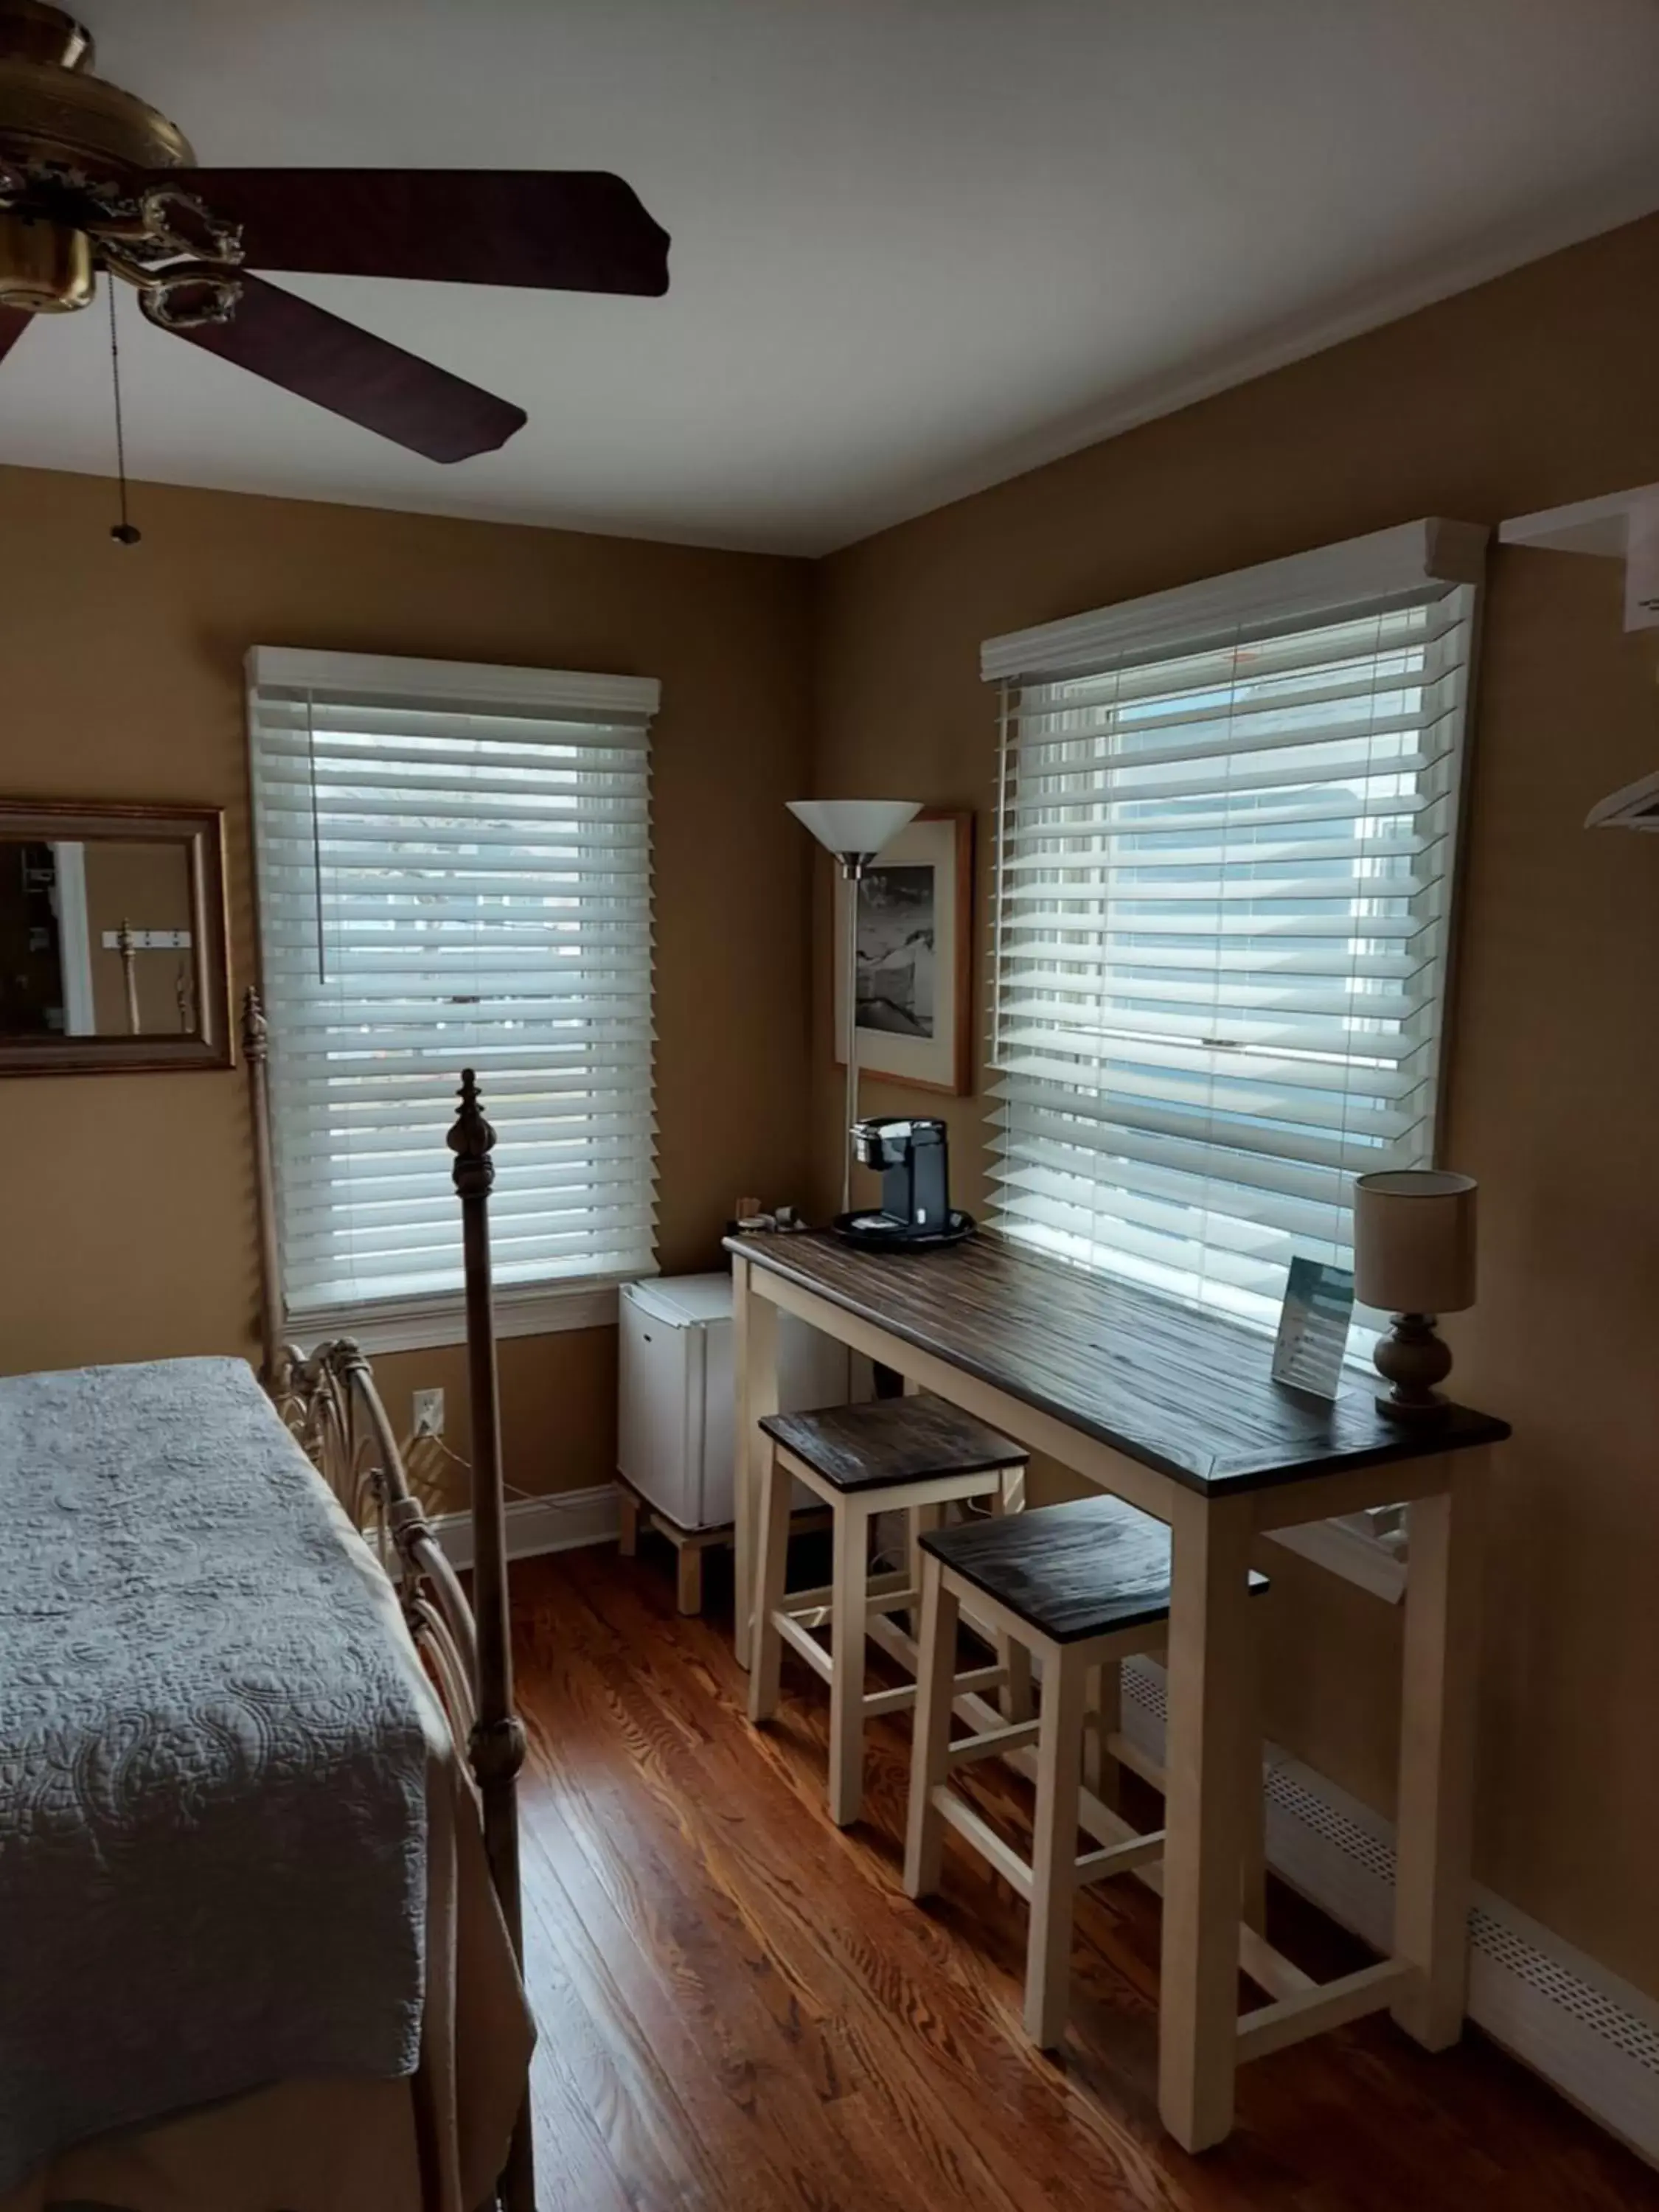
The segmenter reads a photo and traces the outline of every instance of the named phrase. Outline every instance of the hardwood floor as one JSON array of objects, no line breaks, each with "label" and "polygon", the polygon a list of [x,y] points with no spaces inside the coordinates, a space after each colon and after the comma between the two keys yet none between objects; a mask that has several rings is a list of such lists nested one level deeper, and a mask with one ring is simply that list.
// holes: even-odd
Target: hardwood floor
[{"label": "hardwood floor", "polygon": [[[1455,2051],[1431,2058],[1380,2018],[1256,2063],[1240,2075],[1239,2129],[1222,2149],[1192,2160],[1161,2134],[1154,2103],[1157,1901],[1131,1878],[1092,1892],[1079,1917],[1073,2026],[1059,2063],[1033,2052],[1020,2031],[1024,1910],[975,1858],[947,1845],[944,1899],[926,1910],[907,1901],[899,1885],[908,1720],[876,1723],[865,1822],[842,1835],[824,1814],[824,1694],[789,1656],[779,1721],[758,1733],[744,1718],[746,1680],[732,1659],[726,1577],[710,1560],[711,1618],[678,1620],[669,1554],[647,1544],[635,1562],[599,1548],[520,1563],[513,1570],[520,1700],[531,1741],[522,1792],[528,1984],[541,2029],[532,2085],[540,2212],[1659,2212],[1659,2179],[1475,2033]],[[1358,1961],[1347,1941],[1285,1893],[1275,1893],[1273,1939],[1321,1975]]]}]

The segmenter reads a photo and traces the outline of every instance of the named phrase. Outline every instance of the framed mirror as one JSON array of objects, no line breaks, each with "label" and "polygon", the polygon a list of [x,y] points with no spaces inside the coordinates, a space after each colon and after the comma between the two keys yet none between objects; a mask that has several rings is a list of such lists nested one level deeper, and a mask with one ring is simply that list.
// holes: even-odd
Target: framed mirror
[{"label": "framed mirror", "polygon": [[226,1068],[233,1063],[221,811],[211,808],[0,800],[0,1075]]}]

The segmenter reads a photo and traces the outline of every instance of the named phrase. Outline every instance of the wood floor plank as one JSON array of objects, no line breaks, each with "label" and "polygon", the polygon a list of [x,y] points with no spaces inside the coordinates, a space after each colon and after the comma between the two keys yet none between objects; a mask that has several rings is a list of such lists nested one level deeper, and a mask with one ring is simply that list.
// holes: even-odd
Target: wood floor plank
[{"label": "wood floor plank", "polygon": [[641,2123],[653,2110],[611,2015],[601,2024],[580,2003],[558,1946],[549,1941],[544,1913],[550,1899],[544,1893],[528,1896],[525,1917],[526,1973],[534,1994],[540,2039],[532,2069],[532,2119],[540,2187],[544,2199],[590,2204],[596,2212],[629,2212],[644,2198],[657,2206],[679,2208],[702,2201],[688,2192],[679,2160],[664,2156],[656,2131]]},{"label": "wood floor plank", "polygon": [[[939,1942],[934,1923],[897,1893],[895,1852],[841,1838],[823,1824],[823,1758],[795,1801],[811,1823],[793,1833],[775,1833],[765,1798],[754,1799],[748,1754],[770,1740],[745,1730],[731,1771],[710,1778],[716,1803],[749,1794],[741,1829],[704,1848],[741,1859],[739,1882],[757,1914],[770,1902],[781,1911],[767,1927],[774,1956],[802,1989],[826,1983],[836,1991],[850,2049],[869,2051],[862,2077],[866,2092],[885,2100],[907,2100],[908,2128],[920,2131],[942,2175],[960,2182],[958,2137],[977,2146],[986,2170],[979,2201],[1000,2207],[1012,2189],[1018,2203],[1031,2185],[1033,2156],[1049,2201],[1060,2208],[1098,2204],[1103,2191],[1127,2201],[1158,2202],[1145,2175],[1134,2197],[1123,2197],[1126,2139],[1086,2103],[1068,2116],[1064,2075],[1034,2075],[1020,2031],[1018,1980],[995,1988],[996,2025],[987,2033],[981,2018],[988,1988],[973,1944]],[[616,1651],[651,1650],[649,1697],[676,1702],[675,1656],[649,1634],[649,1621],[629,1620],[623,1596]],[[795,1894],[802,1851],[827,1836],[830,1846],[813,1864],[815,1884],[832,1908],[819,1919],[802,1917]],[[675,1721],[660,1719],[655,1734],[662,1744],[696,1733],[695,1712],[707,1709],[706,1688],[693,1678]],[[1048,2129],[1031,2131],[1033,2100],[1049,2095]],[[924,1948],[919,1984],[909,1945],[917,1938]],[[728,1757],[732,1747],[714,1740],[706,1747],[710,1757]]]},{"label": "wood floor plank", "polygon": [[[665,1748],[659,1729],[645,1725],[623,1683],[605,1686],[579,1649],[564,1662],[565,1717],[588,1717],[554,1755],[532,1738],[532,1765],[553,1768],[560,1785],[555,1808],[535,1787],[526,1795],[526,1826],[534,1841],[546,1846],[556,1820],[587,1866],[591,1881],[582,1909],[625,1927],[638,1954],[667,1971],[659,1995],[672,2012],[694,2021],[728,2106],[750,2120],[763,2114],[769,2141],[789,2152],[792,2194],[759,2199],[763,2203],[810,2202],[893,2212],[912,2202],[884,2179],[878,2132],[851,2107],[854,2094],[821,2033],[820,2010],[811,1992],[787,1978],[751,1933],[724,1876],[717,1838],[685,1832],[658,1766]],[[647,1784],[622,1805],[614,1787],[630,1763]],[[665,1851],[677,1850],[698,1875],[698,1894],[685,1889]],[[664,2026],[665,2006],[641,2002],[653,2034]],[[805,2192],[816,2169],[823,2181],[810,2199]]]},{"label": "wood floor plank", "polygon": [[576,1977],[610,1991],[613,2039],[627,2053],[636,2098],[652,2098],[659,2127],[677,2123],[689,2179],[684,2202],[716,2212],[769,2212],[769,2208],[796,2200],[788,2178],[767,2157],[772,2137],[755,2127],[732,2124],[733,2116],[753,2122],[757,2102],[757,2069],[710,2047],[704,2021],[695,2009],[675,2002],[671,1985],[653,1974],[650,1962],[611,1909],[602,1887],[586,1869],[586,1854],[573,1837],[555,1860],[545,1838],[548,1816],[544,1810],[541,1836],[526,1838],[533,1885],[563,1899],[563,1910],[580,1920],[588,1950],[590,1974]]},{"label": "wood floor plank", "polygon": [[[1132,1879],[1091,1891],[1079,1914],[1073,2024],[1058,2063],[1030,2050],[1020,2028],[1024,1909],[970,1854],[947,1850],[943,1895],[926,1910],[903,1898],[898,1877],[908,1773],[908,1719],[873,1726],[866,1821],[843,1834],[828,1823],[824,1802],[826,1704],[820,1686],[790,1665],[778,1725],[752,1731],[726,1625],[676,1616],[672,1578],[649,1554],[632,1562],[598,1549],[514,1565],[515,1647],[531,1750],[523,1784],[528,1980],[543,2028],[533,2091],[544,2212],[1659,2212],[1657,2178],[1481,2039],[1432,2058],[1380,2019],[1274,2055],[1241,2074],[1240,2129],[1224,2148],[1194,2161],[1162,2135],[1155,2105],[1158,1902]],[[1303,1960],[1322,1978],[1364,1958],[1349,1939],[1281,1903],[1292,1956],[1298,1939],[1331,1954]],[[975,1778],[998,1820],[1029,1821],[1029,1791],[988,1766]]]}]

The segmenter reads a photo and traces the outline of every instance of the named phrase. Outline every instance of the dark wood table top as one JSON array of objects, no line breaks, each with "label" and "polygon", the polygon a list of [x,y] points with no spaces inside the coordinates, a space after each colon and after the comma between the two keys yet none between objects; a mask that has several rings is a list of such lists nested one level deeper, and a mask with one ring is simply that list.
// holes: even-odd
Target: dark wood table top
[{"label": "dark wood table top", "polygon": [[726,1249],[1135,1460],[1203,1492],[1245,1490],[1498,1442],[1510,1434],[1505,1422],[1460,1407],[1425,1429],[1389,1422],[1364,1384],[1350,1384],[1332,1404],[1278,1385],[1270,1376],[1271,1340],[1224,1318],[1040,1255],[993,1231],[981,1231],[957,1246],[916,1254],[860,1252],[827,1231],[729,1237]]}]

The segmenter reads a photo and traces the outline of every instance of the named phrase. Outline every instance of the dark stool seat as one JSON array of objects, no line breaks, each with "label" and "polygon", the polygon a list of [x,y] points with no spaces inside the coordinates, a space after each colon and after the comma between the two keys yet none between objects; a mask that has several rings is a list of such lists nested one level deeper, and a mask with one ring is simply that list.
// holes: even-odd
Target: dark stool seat
[{"label": "dark stool seat", "polygon": [[778,1443],[843,1494],[982,1473],[994,1474],[1024,1464],[1028,1451],[983,1423],[939,1399],[925,1394],[763,1417],[759,1426]]},{"label": "dark stool seat", "polygon": [[[1165,1524],[1113,1496],[1104,1495],[926,1533],[921,1539],[922,1549],[1052,1643],[1068,1644],[1166,1622],[1171,1597],[1171,1540]],[[1252,1571],[1252,1591],[1266,1591],[1269,1578]]]}]

